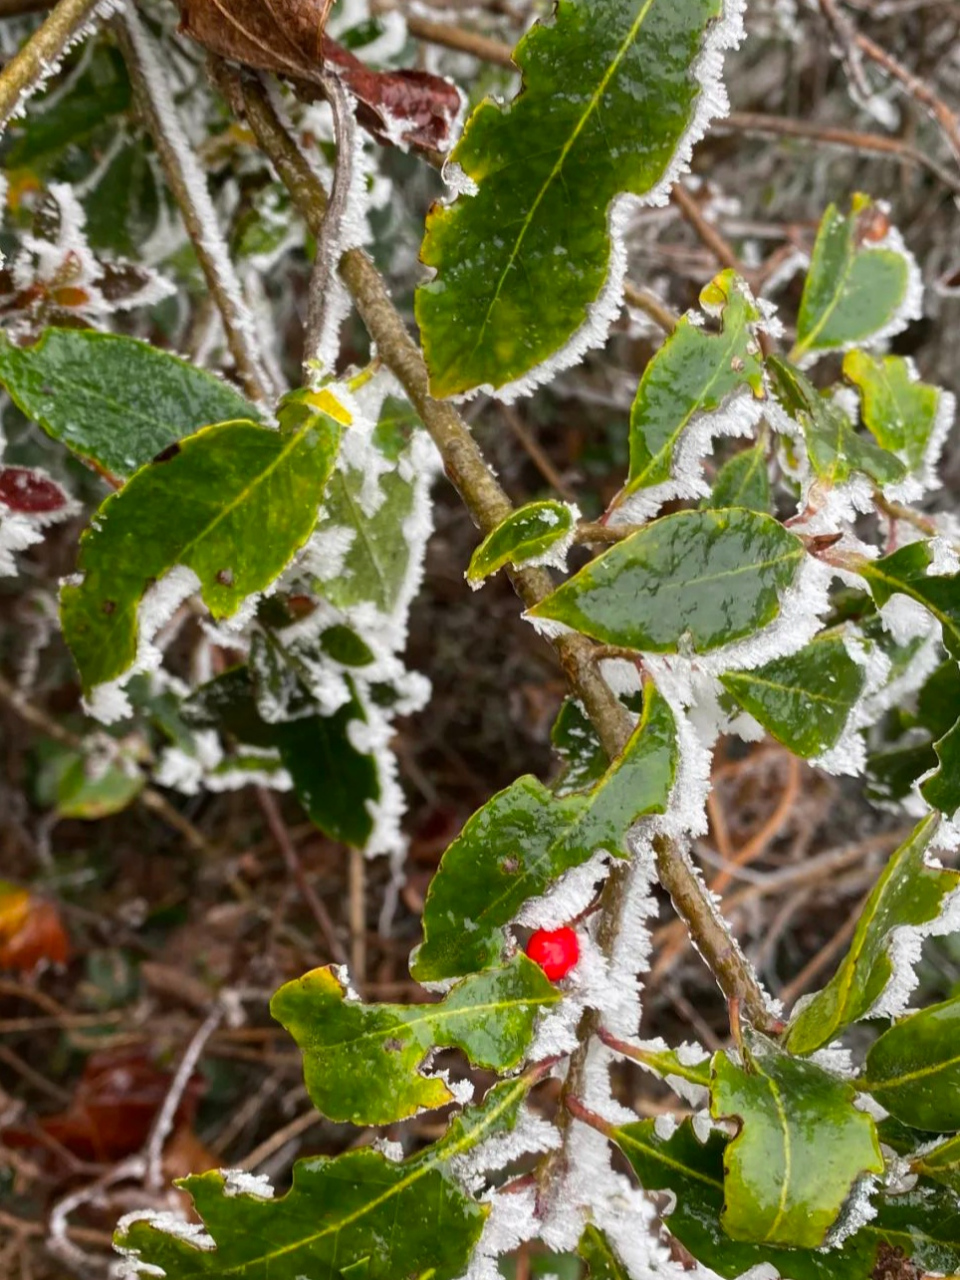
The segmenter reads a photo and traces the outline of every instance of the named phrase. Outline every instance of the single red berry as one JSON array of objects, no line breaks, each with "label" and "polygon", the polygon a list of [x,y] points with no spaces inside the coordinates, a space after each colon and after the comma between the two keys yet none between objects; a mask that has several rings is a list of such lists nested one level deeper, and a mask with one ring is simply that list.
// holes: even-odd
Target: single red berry
[{"label": "single red berry", "polygon": [[542,968],[546,976],[552,981],[561,980],[579,961],[579,942],[575,931],[569,927],[563,927],[555,930],[538,929],[530,938],[526,948],[527,955]]}]

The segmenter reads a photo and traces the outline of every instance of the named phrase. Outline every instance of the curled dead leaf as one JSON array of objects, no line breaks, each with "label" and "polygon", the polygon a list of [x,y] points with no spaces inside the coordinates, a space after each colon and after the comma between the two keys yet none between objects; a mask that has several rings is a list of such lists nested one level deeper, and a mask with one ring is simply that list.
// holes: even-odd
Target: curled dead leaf
[{"label": "curled dead leaf", "polygon": [[0,968],[29,974],[43,962],[58,964],[66,963],[70,954],[69,940],[56,907],[26,890],[0,882]]}]

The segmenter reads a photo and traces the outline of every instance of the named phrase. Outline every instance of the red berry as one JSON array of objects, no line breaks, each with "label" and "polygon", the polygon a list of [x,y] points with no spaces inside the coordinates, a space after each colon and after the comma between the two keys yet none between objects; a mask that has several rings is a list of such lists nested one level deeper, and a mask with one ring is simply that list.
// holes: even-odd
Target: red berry
[{"label": "red berry", "polygon": [[531,937],[526,948],[527,955],[540,966],[551,981],[557,981],[563,978],[579,961],[579,943],[575,931],[569,927],[563,927],[555,930],[538,929]]}]

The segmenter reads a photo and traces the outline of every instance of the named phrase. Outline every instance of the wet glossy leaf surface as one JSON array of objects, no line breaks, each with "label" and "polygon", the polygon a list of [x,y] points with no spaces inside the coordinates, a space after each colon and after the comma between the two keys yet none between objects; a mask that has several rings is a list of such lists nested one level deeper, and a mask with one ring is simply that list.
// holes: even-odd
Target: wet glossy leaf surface
[{"label": "wet glossy leaf surface", "polygon": [[234,419],[256,419],[259,411],[223,381],[166,352],[129,337],[78,329],[47,329],[36,346],[21,348],[0,340],[0,381],[23,413],[81,457],[95,462],[117,478],[127,478],[171,445],[207,425]]},{"label": "wet glossy leaf surface", "polygon": [[574,527],[574,513],[570,506],[554,499],[528,503],[514,511],[484,538],[473,554],[466,575],[473,586],[508,564],[521,565],[539,561],[561,542],[568,541]]},{"label": "wet glossy leaf surface", "polygon": [[551,745],[564,764],[564,771],[555,788],[559,794],[586,788],[599,780],[609,765],[609,759],[600,742],[596,732],[579,702],[573,698],[566,698],[551,729]]},{"label": "wet glossy leaf surface", "polygon": [[721,14],[718,0],[561,0],[553,22],[537,24],[518,45],[514,57],[524,74],[524,89],[505,110],[488,99],[475,110],[451,157],[478,186],[477,193],[431,209],[420,258],[438,274],[417,292],[416,312],[435,396],[450,396],[484,385],[501,387],[522,377],[565,345],[587,320],[589,308],[601,292],[610,267],[608,205],[623,190],[644,195],[660,182],[695,111],[700,89],[693,67],[709,23]]},{"label": "wet glossy leaf surface", "polygon": [[843,358],[844,376],[858,388],[861,398],[863,422],[880,446],[895,453],[905,461],[911,471],[922,471],[941,408],[943,393],[938,387],[919,381],[906,360],[898,356],[879,357],[854,349]]},{"label": "wet glossy leaf surface", "polygon": [[889,949],[894,930],[903,926],[924,924],[938,917],[948,896],[960,887],[960,872],[925,866],[924,856],[936,827],[936,818],[927,818],[890,858],[864,906],[848,952],[833,979],[794,1016],[786,1034],[785,1045],[793,1053],[810,1053],[838,1037],[847,1025],[866,1016],[883,993],[895,972]]},{"label": "wet glossy leaf surface", "polygon": [[642,651],[672,652],[682,645],[701,653],[751,634],[773,620],[780,611],[780,593],[792,583],[804,554],[803,543],[771,517],[739,509],[719,511],[687,511],[664,517],[641,529],[592,562],[529,613],[530,617],[556,620],[598,640]]},{"label": "wet glossy leaf surface", "polygon": [[868,1053],[862,1085],[896,1118],[917,1129],[944,1132],[960,1131],[960,997],[927,1008],[900,1020],[877,1040]]},{"label": "wet glossy leaf surface", "polygon": [[767,463],[765,442],[761,442],[751,448],[742,450],[724,464],[718,472],[710,495],[699,504],[704,509],[739,507],[765,514],[771,513],[771,492]]},{"label": "wet glossy leaf surface", "polygon": [[786,412],[802,427],[808,456],[812,467],[819,480],[829,486],[843,483],[855,472],[861,472],[881,484],[892,483],[905,475],[905,465],[893,454],[877,445],[873,440],[857,433],[852,423],[840,405],[821,395],[798,369],[777,357],[770,357],[768,364],[777,396]]},{"label": "wet glossy leaf surface", "polygon": [[739,1121],[739,1134],[724,1148],[724,1206],[721,1219],[724,1230],[733,1239],[811,1249],[823,1244],[856,1180],[866,1173],[881,1173],[884,1167],[873,1119],[854,1107],[855,1087],[813,1064],[780,1051],[773,1042],[746,1029],[742,1048],[743,1066],[737,1064],[722,1050],[712,1059],[711,1113],[714,1117]]},{"label": "wet glossy leaf surface", "polygon": [[449,847],[431,884],[424,910],[424,941],[411,960],[411,971],[418,980],[435,980],[473,972],[498,961],[504,946],[503,928],[512,921],[525,902],[542,893],[565,870],[586,862],[599,847],[621,856],[625,833],[642,814],[664,811],[677,764],[674,719],[664,700],[651,690],[640,722],[624,752],[591,790],[557,797],[533,777],[523,777],[492,799],[468,821],[458,839]]},{"label": "wet glossy leaf surface", "polygon": [[865,578],[876,603],[882,607],[894,594],[903,594],[923,605],[941,625],[944,646],[953,657],[960,658],[960,575],[929,573],[934,558],[928,544],[921,541],[907,545],[890,555],[858,564],[857,571]]},{"label": "wet glossy leaf surface", "polygon": [[147,587],[177,565],[195,572],[204,602],[216,618],[230,617],[250,594],[264,589],[276,578],[313,530],[323,490],[335,461],[341,428],[331,417],[319,412],[294,431],[282,433],[244,421],[210,427],[183,441],[172,456],[143,468],[121,491],[107,499],[81,541],[78,565],[83,581],[64,585],[60,596],[63,632],[77,662],[85,691],[122,675],[135,660],[138,640],[138,609]]},{"label": "wet glossy leaf surface", "polygon": [[800,757],[809,758],[820,754],[836,743],[864,686],[866,672],[848,654],[842,635],[834,633],[821,636],[796,653],[751,670],[725,673],[720,681],[741,707],[750,712],[769,733]]},{"label": "wet glossy leaf surface", "polygon": [[117,1235],[120,1247],[137,1250],[143,1262],[162,1268],[169,1280],[231,1276],[276,1280],[295,1280],[307,1274],[313,1280],[334,1280],[355,1268],[368,1280],[396,1280],[396,1276],[432,1276],[439,1280],[453,1280],[464,1272],[490,1208],[468,1197],[447,1169],[451,1160],[472,1150],[483,1139],[512,1131],[516,1124],[530,1083],[522,1078],[493,1088],[479,1106],[468,1109],[452,1123],[446,1135],[426,1151],[397,1164],[369,1146],[336,1156],[301,1159],[294,1165],[292,1190],[271,1200],[231,1191],[218,1170],[183,1180],[213,1244],[202,1245],[169,1234],[145,1222],[134,1222]]},{"label": "wet glossy leaf surface", "polygon": [[629,493],[667,481],[672,477],[674,454],[686,429],[697,416],[717,412],[734,393],[748,388],[757,397],[764,396],[762,360],[753,327],[760,314],[732,271],[725,271],[701,292],[701,304],[710,316],[720,315],[721,331],[716,334],[685,316],[645,368],[630,415],[630,471],[625,491]]},{"label": "wet glossy leaf surface", "polygon": [[951,820],[960,808],[960,720],[945,735],[933,744],[938,763],[937,771],[921,784],[920,791],[926,801]]},{"label": "wet glossy leaf surface", "polygon": [[585,1230],[577,1247],[577,1251],[587,1267],[591,1280],[628,1280],[629,1274],[606,1236],[593,1225],[588,1225]]},{"label": "wet glossy leaf surface", "polygon": [[426,1056],[441,1048],[460,1048],[474,1065],[502,1072],[519,1066],[530,1044],[539,1014],[559,1001],[562,994],[527,957],[519,954],[509,965],[469,977],[452,988],[439,1003],[424,1005],[365,1004],[349,997],[331,968],[319,968],[280,988],[271,1001],[271,1013],[292,1035],[303,1052],[306,1084],[313,1104],[329,1119],[357,1124],[387,1124],[454,1100],[443,1078],[420,1074]]},{"label": "wet glossy leaf surface", "polygon": [[844,347],[866,340],[890,324],[906,300],[910,279],[906,258],[900,252],[881,243],[888,230],[887,218],[867,196],[854,195],[850,215],[844,215],[832,204],[822,218],[801,301],[793,358]]},{"label": "wet glossy leaf surface", "polygon": [[960,1136],[956,1136],[938,1144],[910,1162],[913,1170],[934,1181],[944,1185],[960,1195]]}]

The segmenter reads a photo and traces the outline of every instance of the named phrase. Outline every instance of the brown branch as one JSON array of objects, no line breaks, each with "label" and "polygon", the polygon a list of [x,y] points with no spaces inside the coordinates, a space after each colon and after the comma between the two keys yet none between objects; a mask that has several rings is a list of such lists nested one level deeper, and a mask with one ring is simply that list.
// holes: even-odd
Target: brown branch
[{"label": "brown branch", "polygon": [[919,103],[937,122],[956,158],[960,163],[960,119],[929,86],[873,40],[859,31],[854,31],[853,37],[858,48],[868,57],[902,85],[907,93]]},{"label": "brown branch", "polygon": [[60,0],[51,14],[6,65],[0,75],[0,130],[5,125],[27,97],[37,89],[69,48],[95,16],[95,12],[104,0]]},{"label": "brown branch", "polygon": [[[421,353],[410,337],[375,266],[361,250],[352,249],[341,257],[340,272],[382,359],[402,384],[439,450],[449,479],[455,485],[478,526],[486,534],[514,509],[454,406],[430,397],[428,372]],[[760,1027],[772,1026],[766,996],[685,853],[668,840],[660,839],[657,848],[658,875],[725,994],[740,998],[749,1016]],[[220,64],[215,75],[228,101],[236,101],[238,86],[242,93],[247,121],[312,231],[321,228],[327,205],[327,194],[272,105],[261,83]],[[625,709],[600,674],[591,641],[569,632],[551,640],[572,688],[582,702],[611,760],[621,753],[631,733],[631,721]],[[611,870],[602,897],[603,922],[601,944],[609,947],[618,930],[624,905],[627,866],[621,862]],[[544,569],[526,569],[511,575],[516,592],[529,607],[551,594],[555,584]],[[571,1078],[582,1071],[595,1016],[588,1012],[571,1066]]]}]

